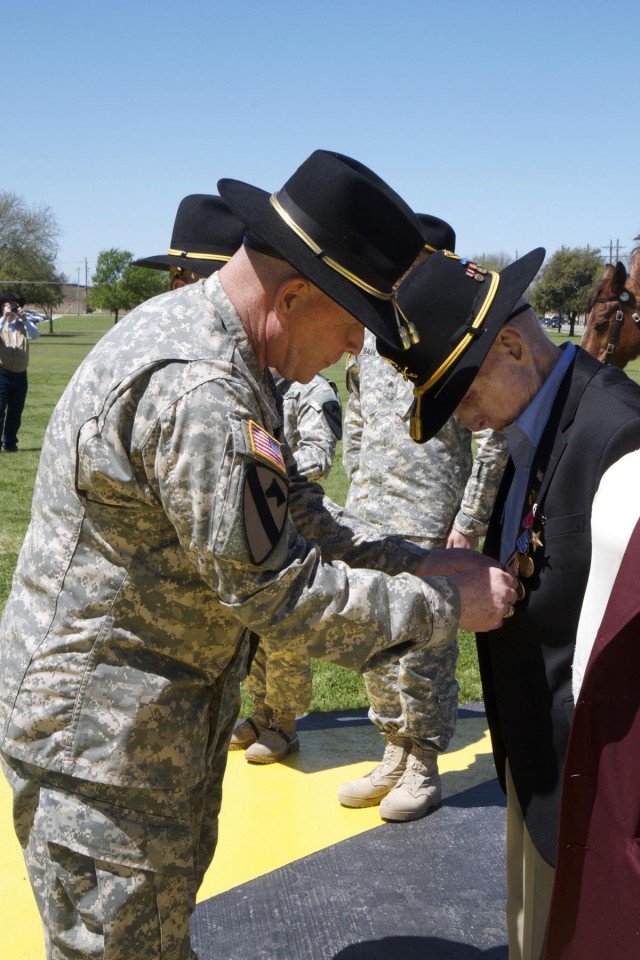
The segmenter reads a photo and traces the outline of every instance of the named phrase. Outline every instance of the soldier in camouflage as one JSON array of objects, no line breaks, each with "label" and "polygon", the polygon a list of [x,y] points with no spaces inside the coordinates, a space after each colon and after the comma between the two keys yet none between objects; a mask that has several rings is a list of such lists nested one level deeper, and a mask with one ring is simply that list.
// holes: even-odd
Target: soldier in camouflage
[{"label": "soldier in camouflage", "polygon": [[[253,716],[237,723],[231,738],[230,749],[247,749],[246,758],[251,762],[276,762],[300,747],[296,731],[296,713],[304,713],[310,701],[312,689],[311,661],[294,648],[278,646],[267,658],[267,641],[258,646],[258,637],[252,633],[250,642],[255,653],[251,660],[251,671],[245,685],[257,701]],[[134,265],[169,272],[170,288],[175,289],[208,277],[223,266],[243,243],[244,226],[219,196],[192,194],[182,199],[177,210],[169,248],[166,253],[137,260]],[[319,374],[306,385],[284,380],[276,371],[271,370],[282,401],[283,431],[299,471],[310,480],[319,480],[327,476],[332,464],[337,441],[342,433],[342,413],[336,386]]]},{"label": "soldier in camouflage", "polygon": [[[296,715],[303,714],[308,708],[312,693],[312,675],[310,659],[291,645],[278,644],[273,647],[264,639],[256,648],[248,677],[244,685],[254,698],[253,715],[237,722],[230,741],[230,750],[245,750],[246,761],[260,764],[277,762],[299,749],[300,745],[296,730]],[[307,479],[318,481],[327,477],[333,463],[337,441],[342,437],[342,410],[336,385],[321,374],[316,375],[307,385],[285,379],[273,370],[275,384],[282,399],[283,431],[298,472]]]},{"label": "soldier in camouflage", "polygon": [[[345,413],[343,461],[350,484],[346,508],[387,533],[395,533],[428,549],[457,546],[475,548],[484,533],[507,458],[505,437],[490,430],[475,435],[478,456],[473,460],[471,432],[454,415],[432,441],[420,447],[410,438],[405,422],[412,400],[412,386],[375,351],[375,338],[366,331],[362,353],[348,360],[346,373],[349,397]],[[379,805],[382,818],[400,822],[419,818],[438,805],[442,796],[436,756],[446,749],[456,725],[458,684],[455,678],[457,643],[412,652],[396,661],[365,672],[364,677],[370,705],[369,718],[382,732],[386,746],[382,762],[363,778],[341,784],[338,800],[347,807]]]},{"label": "soldier in camouflage", "polygon": [[324,499],[322,488],[297,476],[283,436],[270,365],[287,378],[307,382],[320,369],[361,348],[364,324],[400,348],[393,286],[415,258],[421,238],[410,209],[375,174],[348,158],[317,150],[274,196],[237,181],[220,181],[219,192],[248,227],[247,242],[217,274],[144,303],[106,334],[76,371],[53,414],[44,439],[30,522],[0,628],[0,749],[14,793],[14,822],[44,925],[48,959],[67,960],[80,956],[110,960],[190,960],[189,920],[203,875],[213,856],[224,766],[247,662],[247,630],[358,670],[424,645],[451,645],[458,624],[482,630],[500,623],[516,601],[515,580],[494,563],[464,551],[427,551],[398,537],[385,537]]},{"label": "soldier in camouflage", "polygon": [[[506,442],[496,434],[478,436],[479,451],[474,465],[470,432],[454,416],[426,447],[416,447],[402,428],[412,401],[412,387],[376,354],[374,338],[367,335],[360,358],[353,358],[347,368],[348,401],[343,456],[346,472],[351,482],[347,504],[356,514],[387,531],[400,534],[428,548],[455,547],[475,548],[490,516],[491,507],[506,458]],[[342,784],[338,794],[341,804],[356,807],[380,804],[380,815],[389,820],[403,821],[420,818],[440,803],[441,789],[437,761],[438,752],[445,750],[455,729],[458,691],[455,675],[457,644],[428,653],[419,651],[364,674],[370,705],[370,718],[380,729],[386,742],[383,760],[366,777]],[[447,222],[431,215],[419,214],[425,242],[420,261],[437,249],[455,250],[455,232]]]}]

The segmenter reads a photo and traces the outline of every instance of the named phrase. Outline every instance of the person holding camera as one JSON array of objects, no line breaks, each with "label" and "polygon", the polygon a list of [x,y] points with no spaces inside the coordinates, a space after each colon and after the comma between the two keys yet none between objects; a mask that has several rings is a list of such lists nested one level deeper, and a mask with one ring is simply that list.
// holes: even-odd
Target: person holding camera
[{"label": "person holding camera", "polygon": [[29,359],[29,341],[40,336],[39,330],[24,313],[24,302],[11,293],[0,297],[2,312],[0,322],[0,431],[1,449],[7,452],[17,452],[17,439],[28,388],[27,371]]}]

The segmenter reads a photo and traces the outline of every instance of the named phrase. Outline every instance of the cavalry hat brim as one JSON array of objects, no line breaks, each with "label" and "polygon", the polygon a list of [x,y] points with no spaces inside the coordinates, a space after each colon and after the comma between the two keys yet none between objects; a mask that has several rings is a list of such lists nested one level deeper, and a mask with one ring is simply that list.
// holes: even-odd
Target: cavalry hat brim
[{"label": "cavalry hat brim", "polygon": [[172,267],[179,267],[207,277],[222,267],[241,246],[244,232],[244,224],[233,215],[224,201],[218,196],[206,194],[189,194],[181,200],[177,210],[169,247],[164,254],[138,259],[132,262],[136,266],[168,271]]},{"label": "cavalry hat brim", "polygon": [[244,223],[249,230],[333,300],[346,310],[383,341],[393,346],[398,346],[397,325],[392,302],[388,299],[380,299],[366,292],[324,262],[286,223],[276,211],[270,200],[271,195],[266,191],[241,181],[224,179],[218,182],[218,191],[231,209]]},{"label": "cavalry hat brim", "polygon": [[[436,253],[415,268],[398,289],[398,303],[402,311],[415,325],[420,335],[420,342],[405,352],[391,351],[382,343],[378,344],[379,352],[410,377],[418,388],[428,382],[442,366],[468,328],[466,324],[481,291],[460,265],[468,262],[449,258],[444,253]],[[479,333],[456,361],[413,404],[411,416],[419,421],[419,431],[414,432],[414,439],[424,443],[433,438],[452,415],[468,391],[503,325],[537,274],[544,260],[545,249],[537,248],[500,271],[498,286]],[[485,281],[481,288],[488,289],[489,283]]]},{"label": "cavalry hat brim", "polygon": [[230,258],[229,254],[221,255],[219,260],[206,259],[200,260],[193,257],[187,258],[168,254],[134,260],[132,265],[167,271],[173,266],[181,267],[204,276],[209,276],[221,268]]}]

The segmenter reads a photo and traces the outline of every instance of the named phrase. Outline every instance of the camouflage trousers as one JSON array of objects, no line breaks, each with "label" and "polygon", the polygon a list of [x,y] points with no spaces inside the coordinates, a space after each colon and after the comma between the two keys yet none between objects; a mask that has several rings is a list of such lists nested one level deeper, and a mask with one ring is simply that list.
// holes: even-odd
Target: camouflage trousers
[{"label": "camouflage trousers", "polygon": [[195,786],[174,790],[137,789],[100,784],[55,774],[2,756],[2,767],[13,790],[14,827],[24,852],[25,862],[43,924],[47,960],[181,960],[198,960],[190,941],[190,918],[195,908],[196,895],[217,845],[219,815],[229,740],[239,708],[239,675],[246,673],[246,658],[240,656],[221,684],[227,695],[216,705],[217,731],[212,737],[207,776]]},{"label": "camouflage trousers", "polygon": [[[458,654],[457,629],[452,631],[446,642],[424,648],[364,673],[365,686],[370,704],[369,719],[385,734],[396,734],[408,737],[425,747],[445,751],[456,728],[459,687],[455,677]],[[425,549],[443,549],[447,538],[432,536],[418,541]]]},{"label": "camouflage trousers", "polygon": [[458,699],[458,684],[455,678],[458,650],[456,635],[447,643],[408,654],[397,661],[366,672],[364,678],[370,705],[369,718],[383,733],[405,735],[425,746],[445,751],[456,727]]},{"label": "camouflage trousers", "polygon": [[272,710],[299,714],[304,714],[309,706],[312,694],[312,678],[311,663],[309,657],[289,648],[274,648],[261,639],[252,662],[249,675],[244,684],[246,690],[258,700],[265,702]]}]

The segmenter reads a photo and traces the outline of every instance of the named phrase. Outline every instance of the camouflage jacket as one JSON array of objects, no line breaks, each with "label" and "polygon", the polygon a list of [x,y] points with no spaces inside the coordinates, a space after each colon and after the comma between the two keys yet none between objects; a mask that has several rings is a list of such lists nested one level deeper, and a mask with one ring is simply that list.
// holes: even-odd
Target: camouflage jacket
[{"label": "camouflage jacket", "polygon": [[260,370],[242,324],[215,276],[158,297],[135,309],[103,337],[76,372],[53,413],[43,443],[30,524],[19,557],[12,589],[0,626],[0,748],[11,757],[62,773],[106,783],[165,788],[199,783],[215,749],[219,719],[226,703],[224,685],[243,643],[245,629],[352,668],[375,664],[378,657],[395,657],[427,641],[444,643],[458,615],[458,593],[447,579],[421,580],[410,574],[422,554],[415,545],[379,534],[325,499],[320,485],[287,476],[288,449],[284,446],[271,373]]},{"label": "camouflage jacket", "polygon": [[275,373],[274,379],[282,400],[283,432],[300,473],[310,480],[320,480],[327,477],[333,463],[337,442],[342,437],[342,409],[336,385],[319,373],[307,385],[288,380]]},{"label": "camouflage jacket", "polygon": [[416,542],[445,540],[452,526],[468,536],[482,536],[485,532],[508,454],[505,436],[489,430],[475,434],[478,447],[475,461],[472,454],[472,434],[454,414],[432,441],[422,445],[415,443],[409,436],[409,412],[412,402],[412,386],[376,352],[374,337],[367,332],[362,353],[349,359],[347,366],[348,401],[345,413],[343,447],[343,462],[350,484],[346,507],[368,521]]}]

